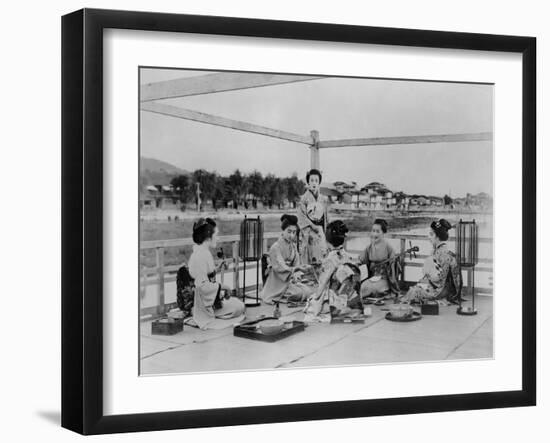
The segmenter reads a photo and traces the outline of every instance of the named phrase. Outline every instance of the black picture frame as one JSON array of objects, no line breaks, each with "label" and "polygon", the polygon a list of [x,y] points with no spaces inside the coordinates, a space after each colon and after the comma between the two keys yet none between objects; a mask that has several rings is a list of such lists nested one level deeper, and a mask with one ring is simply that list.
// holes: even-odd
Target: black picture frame
[{"label": "black picture frame", "polygon": [[[536,38],[526,37],[402,29],[206,16],[85,9],[63,16],[62,24],[62,426],[83,434],[95,434],[342,418],[525,406],[536,405]],[[522,310],[522,389],[514,391],[410,397],[399,398],[264,406],[106,416],[103,412],[103,301],[102,297],[103,239],[103,145],[103,30],[109,28],[308,40],[509,52],[522,54],[523,83],[522,112],[523,205]]]}]

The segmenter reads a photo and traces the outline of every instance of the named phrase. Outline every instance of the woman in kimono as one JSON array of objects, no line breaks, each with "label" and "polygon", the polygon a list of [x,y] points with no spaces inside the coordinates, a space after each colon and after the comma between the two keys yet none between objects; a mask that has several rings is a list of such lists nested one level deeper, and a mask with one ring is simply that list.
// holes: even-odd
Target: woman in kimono
[{"label": "woman in kimono", "polygon": [[318,288],[309,298],[305,311],[305,321],[329,321],[335,317],[352,317],[362,313],[362,304],[359,292],[360,280],[360,271],[354,263],[354,258],[343,248],[348,229],[340,219],[327,224],[326,238],[329,251],[322,264]]},{"label": "woman in kimono", "polygon": [[326,197],[320,194],[320,185],[323,177],[318,169],[311,169],[306,175],[306,180],[308,188],[301,198],[297,209],[298,219],[298,226],[300,231],[299,244],[299,248],[301,259],[303,264],[320,264],[326,253],[325,230],[328,222],[327,215],[327,202]]},{"label": "woman in kimono", "polygon": [[390,264],[386,266],[379,264],[394,257],[395,253],[393,248],[384,237],[388,226],[387,222],[383,219],[375,219],[371,229],[370,236],[371,240],[360,259],[360,264],[367,265],[368,275],[368,279],[364,281],[361,287],[361,297],[378,297],[386,295],[390,292],[390,285],[388,275]]},{"label": "woman in kimono", "polygon": [[281,236],[271,247],[269,251],[270,266],[269,274],[262,290],[261,296],[263,301],[269,304],[281,301],[298,302],[305,301],[312,292],[310,287],[300,282],[300,274],[304,271],[306,267],[300,265],[300,257],[297,250],[296,243],[297,226],[298,220],[296,216],[284,214],[281,218],[281,226],[282,232]]},{"label": "woman in kimono", "polygon": [[229,294],[230,288],[216,281],[216,269],[210,249],[216,247],[218,232],[215,222],[208,218],[201,218],[194,224],[192,237],[195,244],[188,265],[190,274],[194,281],[195,286],[194,303],[192,311],[194,321],[200,329],[222,329],[242,320],[244,316],[245,306],[240,300],[223,296],[222,291]]},{"label": "woman in kimono", "polygon": [[453,227],[445,218],[431,223],[428,235],[433,247],[432,253],[426,259],[423,268],[423,276],[415,286],[411,287],[405,297],[405,300],[411,302],[420,302],[436,300],[443,304],[451,303],[456,304],[458,301],[462,287],[462,276],[454,254],[448,250],[446,242],[449,237],[448,231]]}]

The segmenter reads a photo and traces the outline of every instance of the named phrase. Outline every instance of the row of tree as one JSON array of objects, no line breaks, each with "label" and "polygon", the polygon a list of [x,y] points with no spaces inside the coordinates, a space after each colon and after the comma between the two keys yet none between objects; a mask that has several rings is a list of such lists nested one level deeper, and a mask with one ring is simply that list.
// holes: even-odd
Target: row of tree
[{"label": "row of tree", "polygon": [[181,175],[174,177],[171,181],[172,186],[182,202],[196,201],[197,196],[196,192],[198,183],[200,191],[200,197],[203,202],[210,200],[214,208],[227,207],[231,201],[235,209],[240,206],[247,207],[251,204],[254,209],[259,201],[267,207],[280,206],[286,201],[296,202],[305,191],[305,183],[299,179],[296,174],[289,177],[277,177],[272,174],[263,175],[258,171],[254,171],[248,174],[241,173],[238,169],[228,176],[223,176],[215,172],[198,169],[187,175]]}]

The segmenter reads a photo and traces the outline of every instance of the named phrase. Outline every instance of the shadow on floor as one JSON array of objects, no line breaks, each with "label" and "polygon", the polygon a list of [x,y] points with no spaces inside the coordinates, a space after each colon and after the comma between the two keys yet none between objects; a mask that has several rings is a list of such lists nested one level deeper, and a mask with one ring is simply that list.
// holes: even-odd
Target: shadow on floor
[{"label": "shadow on floor", "polygon": [[36,411],[36,415],[46,421],[57,426],[61,426],[61,412],[59,411]]}]

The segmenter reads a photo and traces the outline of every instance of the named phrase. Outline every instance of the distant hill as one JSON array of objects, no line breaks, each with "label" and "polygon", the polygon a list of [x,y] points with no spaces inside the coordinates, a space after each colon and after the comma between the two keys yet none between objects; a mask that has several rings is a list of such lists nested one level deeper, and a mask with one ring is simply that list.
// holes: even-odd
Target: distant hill
[{"label": "distant hill", "polygon": [[168,185],[174,176],[183,175],[187,175],[190,173],[169,163],[152,158],[141,157],[140,162],[140,174],[141,182],[147,185]]}]

